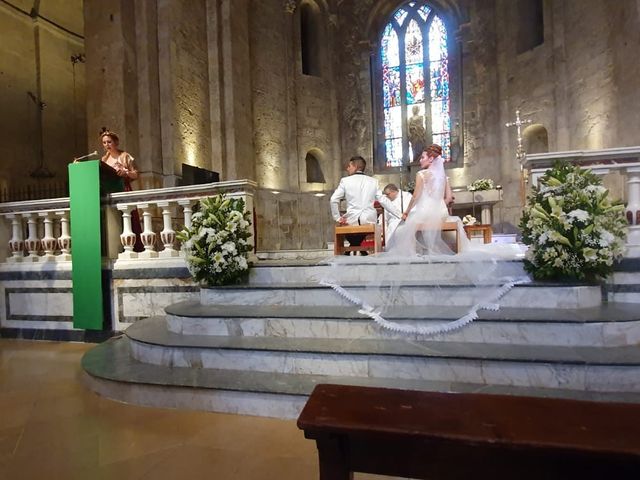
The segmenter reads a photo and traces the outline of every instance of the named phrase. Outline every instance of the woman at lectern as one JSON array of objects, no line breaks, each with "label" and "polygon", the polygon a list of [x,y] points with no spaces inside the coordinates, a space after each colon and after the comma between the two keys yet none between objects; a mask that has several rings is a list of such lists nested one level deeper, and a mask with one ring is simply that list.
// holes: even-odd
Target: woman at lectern
[{"label": "woman at lectern", "polygon": [[[103,127],[100,133],[100,139],[105,152],[101,159],[105,164],[114,169],[118,176],[122,177],[124,181],[124,191],[133,191],[131,183],[139,177],[139,173],[135,165],[133,157],[127,152],[119,149],[119,138],[117,134]],[[138,211],[134,209],[131,213],[132,232],[136,234],[136,238],[133,251],[137,252],[141,252],[145,250],[140,237],[142,230]]]},{"label": "woman at lectern", "polygon": [[125,191],[132,191],[131,182],[138,178],[139,174],[134,162],[134,158],[127,152],[119,149],[119,138],[115,132],[112,132],[104,127],[100,133],[100,137],[105,153],[101,160],[115,170],[118,175],[124,179]]}]

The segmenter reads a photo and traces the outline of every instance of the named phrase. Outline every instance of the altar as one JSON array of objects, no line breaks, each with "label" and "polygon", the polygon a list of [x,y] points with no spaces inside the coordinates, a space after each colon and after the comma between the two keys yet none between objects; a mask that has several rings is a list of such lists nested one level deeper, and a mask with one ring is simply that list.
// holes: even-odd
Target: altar
[{"label": "altar", "polygon": [[[452,208],[453,214],[462,217],[467,214],[471,214],[478,219],[479,223],[487,225],[493,225],[495,217],[494,207],[502,200],[502,189],[489,189],[491,190],[473,191],[453,191],[455,200]],[[480,212],[479,219],[477,215],[478,210]]]}]

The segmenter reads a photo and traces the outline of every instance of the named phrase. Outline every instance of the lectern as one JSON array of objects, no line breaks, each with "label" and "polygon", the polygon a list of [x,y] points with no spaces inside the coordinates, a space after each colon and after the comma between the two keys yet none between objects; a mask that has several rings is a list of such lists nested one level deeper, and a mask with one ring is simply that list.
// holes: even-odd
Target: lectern
[{"label": "lectern", "polygon": [[73,245],[72,256],[73,318],[73,328],[95,330],[102,330],[104,326],[104,317],[102,279],[102,250],[101,245],[102,233],[101,196],[108,193],[122,191],[124,187],[123,181],[112,168],[99,160],[93,160],[69,164],[70,213]]}]

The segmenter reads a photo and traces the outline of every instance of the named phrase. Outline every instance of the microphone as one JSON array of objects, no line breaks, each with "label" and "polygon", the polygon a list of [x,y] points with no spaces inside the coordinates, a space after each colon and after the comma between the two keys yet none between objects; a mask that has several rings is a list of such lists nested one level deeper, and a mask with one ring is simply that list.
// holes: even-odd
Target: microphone
[{"label": "microphone", "polygon": [[73,163],[86,159],[93,156],[97,155],[98,154],[97,150],[86,155],[80,157],[76,157],[73,159]]}]

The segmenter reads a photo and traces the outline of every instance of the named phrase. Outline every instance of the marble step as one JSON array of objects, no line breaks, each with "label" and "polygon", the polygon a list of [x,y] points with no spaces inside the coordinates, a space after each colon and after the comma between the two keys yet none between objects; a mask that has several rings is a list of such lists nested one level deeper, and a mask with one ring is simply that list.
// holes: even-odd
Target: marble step
[{"label": "marble step", "polygon": [[129,338],[118,337],[97,346],[85,354],[82,360],[86,384],[96,393],[115,400],[149,406],[190,409],[269,416],[283,418],[296,418],[314,387],[321,383],[347,384],[428,391],[466,392],[581,399],[593,401],[640,403],[640,393],[624,391],[607,392],[561,388],[537,388],[512,385],[490,385],[452,381],[422,381],[388,378],[370,378],[264,372],[173,367],[140,363],[131,356]]},{"label": "marble step", "polygon": [[[168,330],[176,334],[210,336],[281,337],[290,338],[383,339],[425,340],[424,336],[398,333],[383,329],[362,314],[353,306],[256,306],[234,305],[203,305],[196,301],[185,301],[166,307],[166,323]],[[497,311],[480,310],[478,319],[463,329],[426,338],[443,342],[461,342],[524,345],[623,346],[640,342],[640,312],[636,305],[608,303],[598,307],[577,309],[525,309],[504,307]],[[422,325],[432,325],[458,318],[466,312],[465,308],[455,307],[430,308],[408,306],[395,309],[389,316],[390,320]]]},{"label": "marble step", "polygon": [[[270,285],[241,285],[210,288],[200,288],[200,302],[204,305],[291,305],[326,306],[351,305],[351,303],[330,288],[316,284],[274,284]],[[585,308],[599,306],[602,302],[602,291],[600,286],[588,285],[575,285],[533,282],[514,286],[499,302],[502,307],[537,308]],[[448,284],[434,285],[417,281],[393,291],[393,305],[446,306],[466,306],[485,301],[495,294],[500,285],[476,287],[466,285]],[[368,302],[375,306],[388,301],[383,298],[389,295],[389,289],[382,291],[359,284],[349,284],[348,289],[351,294]]]},{"label": "marble step", "polygon": [[164,366],[255,371],[278,373],[301,373],[359,377],[471,382],[492,385],[513,385],[550,388],[587,389],[601,391],[640,391],[640,350],[635,346],[603,348],[593,347],[514,346],[484,344],[425,342],[401,340],[371,340],[299,339],[244,337],[185,336],[169,332],[161,318],[153,318],[133,325],[125,332],[131,343],[132,357],[141,362]]},{"label": "marble step", "polygon": [[378,260],[372,260],[367,257],[355,257],[354,260],[346,260],[345,265],[331,266],[326,261],[316,262],[303,261],[291,262],[259,262],[250,269],[249,285],[258,285],[301,283],[317,283],[322,279],[331,277],[336,271],[343,282],[366,282],[374,278],[392,278],[398,281],[408,281],[419,279],[424,282],[451,283],[468,283],[469,276],[468,271],[481,271],[485,274],[500,278],[508,276],[513,277],[522,277],[526,275],[522,261],[518,260],[506,260],[477,262],[465,262],[463,258],[452,261],[429,261],[422,259],[414,259],[410,262],[404,262],[390,261],[382,263]]}]

